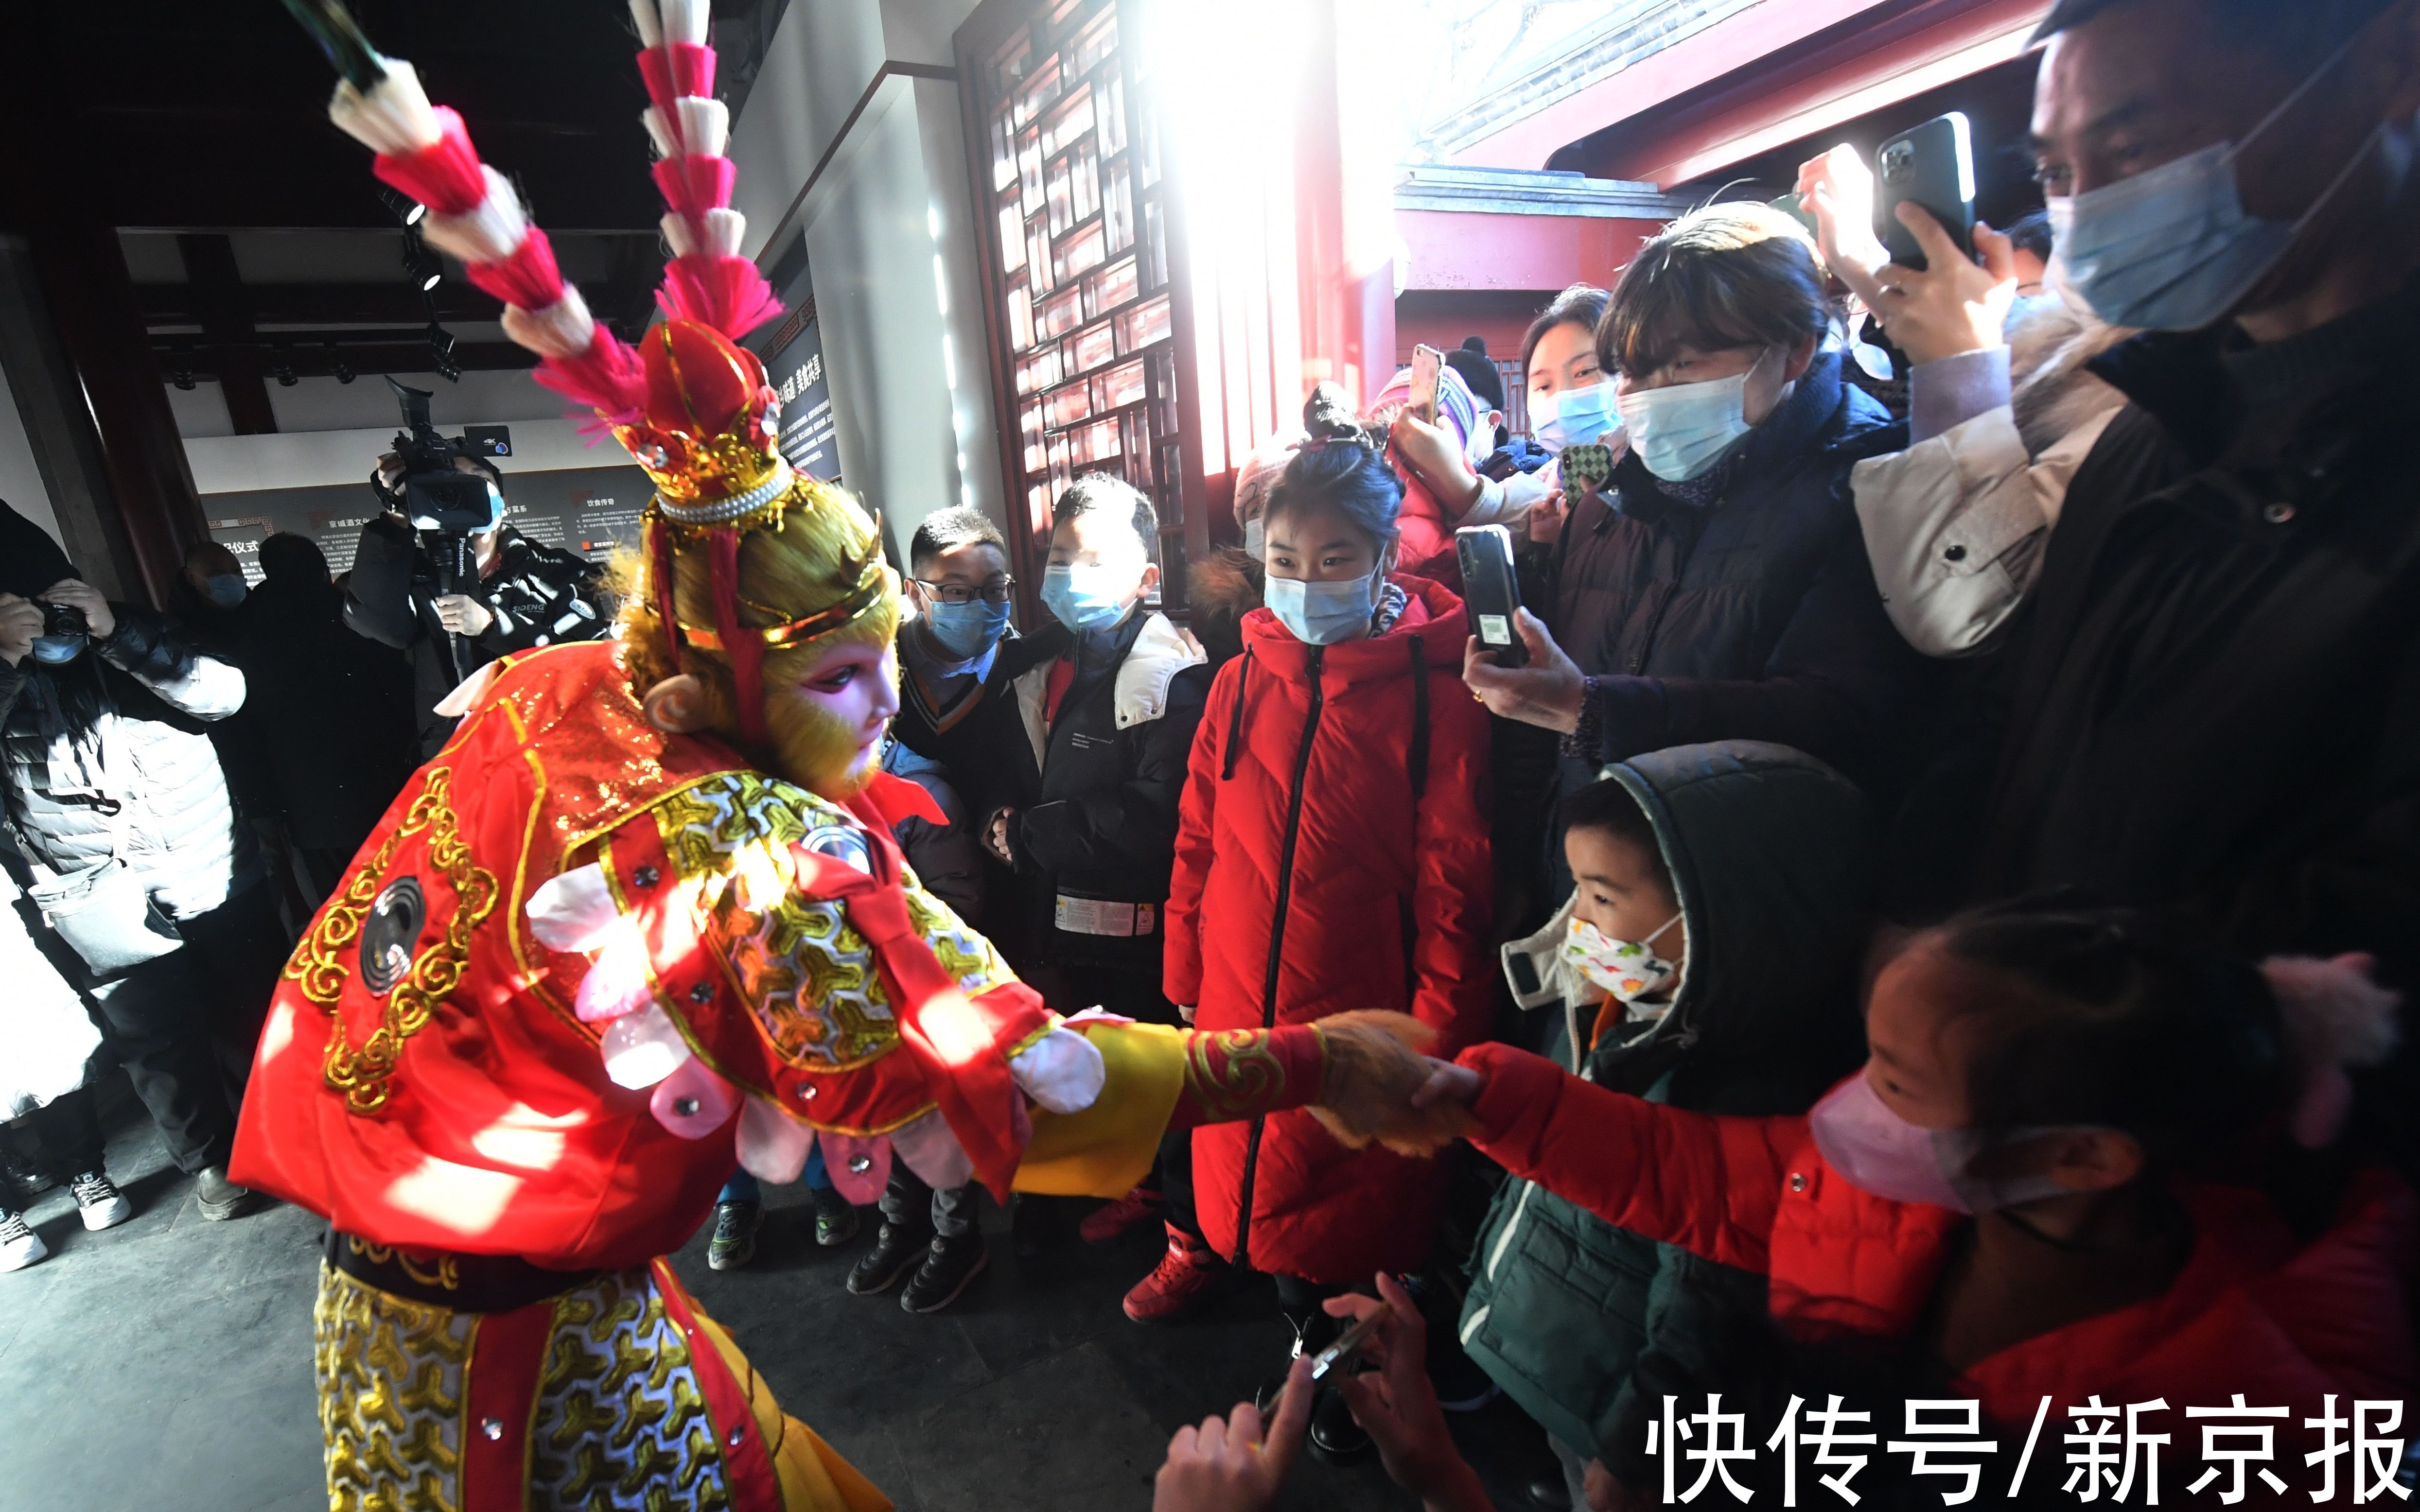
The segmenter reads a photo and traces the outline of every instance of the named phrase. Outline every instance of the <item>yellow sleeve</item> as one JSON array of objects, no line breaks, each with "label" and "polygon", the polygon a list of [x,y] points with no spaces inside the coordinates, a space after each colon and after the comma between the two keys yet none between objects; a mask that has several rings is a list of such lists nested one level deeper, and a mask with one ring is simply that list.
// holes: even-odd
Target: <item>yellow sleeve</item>
[{"label": "yellow sleeve", "polygon": [[1016,1190],[1053,1196],[1123,1196],[1136,1186],[1148,1172],[1182,1091],[1185,1071],[1185,1035],[1173,1027],[1142,1024],[1087,1023],[1066,1026],[1083,1032],[1104,1057],[1108,1074],[1103,1090],[1093,1105],[1078,1113],[1063,1115],[1037,1108],[1032,1111],[1033,1134],[1012,1183]]}]

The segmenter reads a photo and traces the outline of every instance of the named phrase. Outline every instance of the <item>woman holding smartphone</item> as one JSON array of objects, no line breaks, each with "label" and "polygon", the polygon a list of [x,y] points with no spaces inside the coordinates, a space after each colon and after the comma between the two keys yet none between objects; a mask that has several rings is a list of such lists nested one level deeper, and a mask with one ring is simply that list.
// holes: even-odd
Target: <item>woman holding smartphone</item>
[{"label": "woman holding smartphone", "polygon": [[[1323,385],[1307,409],[1310,440],[1288,465],[1264,513],[1267,605],[1244,619],[1245,653],[1220,670],[1192,749],[1168,906],[1165,991],[1202,1031],[1310,1023],[1356,1009],[1408,1011],[1436,1031],[1440,1056],[1479,1040],[1492,1016],[1491,855],[1485,812],[1489,721],[1457,678],[1467,625],[1462,601],[1435,581],[1393,573],[1401,485],[1339,391]],[[1178,1235],[1163,1266],[1198,1289],[1220,1260],[1271,1273],[1309,1352],[1323,1346],[1334,1320],[1318,1309],[1321,1299],[1374,1273],[1414,1270],[1426,1258],[1442,1187],[1433,1165],[1379,1149],[1347,1149],[1312,1117],[1284,1114],[1196,1134],[1193,1149],[1196,1208],[1207,1251],[1181,1253]],[[1365,1441],[1340,1404],[1327,1400],[1313,1414],[1313,1452],[1349,1456]]]},{"label": "woman holding smartphone", "polygon": [[1763,204],[1723,204],[1690,213],[1649,241],[1623,273],[1595,334],[1595,356],[1611,381],[1626,445],[1606,487],[1576,501],[1556,549],[1545,617],[1521,616],[1529,665],[1504,669],[1474,653],[1467,681],[1496,713],[1562,733],[1564,790],[1590,781],[1602,764],[1668,746],[1755,738],[1795,747],[1834,765],[1872,793],[1896,782],[1907,711],[1928,685],[1928,670],[1890,625],[1880,598],[1850,495],[1850,471],[1858,460],[1902,448],[1905,433],[1870,396],[1842,382],[1831,306],[1812,242],[1793,221]]}]

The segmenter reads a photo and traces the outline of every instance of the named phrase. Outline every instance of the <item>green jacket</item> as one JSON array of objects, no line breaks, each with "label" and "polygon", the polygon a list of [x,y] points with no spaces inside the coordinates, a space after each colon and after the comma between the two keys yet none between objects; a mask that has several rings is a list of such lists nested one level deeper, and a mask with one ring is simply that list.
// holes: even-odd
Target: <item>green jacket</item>
[{"label": "green jacket", "polygon": [[[1874,880],[1870,817],[1856,789],[1824,764],[1785,746],[1732,740],[1655,751],[1606,768],[1651,817],[1682,908],[1689,957],[1672,1008],[1657,1024],[1614,1027],[1578,1057],[1570,1048],[1591,1029],[1604,993],[1562,966],[1554,952],[1569,924],[1570,905],[1539,934],[1505,947],[1506,969],[1523,1007],[1562,1009],[1567,1065],[1603,1086],[1703,1111],[1751,1116],[1801,1111],[1857,1061],[1859,1038],[1853,978],[1868,931]],[[1713,1368],[1730,1336],[1765,1326],[1765,1279],[1617,1228],[1527,1180],[1500,1189],[1475,1247],[1459,1335],[1470,1355],[1511,1397],[1559,1440],[1636,1484],[1649,1473],[1643,1434],[1662,1397],[1722,1389]]]}]

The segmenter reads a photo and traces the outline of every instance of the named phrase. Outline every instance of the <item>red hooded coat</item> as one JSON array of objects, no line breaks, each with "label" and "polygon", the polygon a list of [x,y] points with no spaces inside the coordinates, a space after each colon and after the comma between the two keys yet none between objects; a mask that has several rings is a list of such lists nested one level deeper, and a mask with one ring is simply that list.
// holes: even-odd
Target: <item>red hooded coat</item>
[{"label": "red hooded coat", "polygon": [[[1172,1002],[1197,1007],[1196,1028],[1218,1031],[1300,1024],[1356,1008],[1407,1011],[1437,1029],[1444,1057],[1481,1038],[1489,1023],[1494,965],[1487,942],[1493,887],[1486,793],[1489,722],[1459,676],[1467,632],[1462,602],[1435,582],[1405,577],[1406,609],[1382,636],[1320,648],[1300,642],[1264,608],[1244,618],[1245,654],[1220,670],[1193,747],[1168,908],[1165,988]],[[1218,1252],[1263,1270],[1336,1285],[1367,1280],[1376,1269],[1408,1270],[1425,1257],[1441,1187],[1434,1163],[1340,1146],[1307,1111],[1196,1130],[1193,1146],[1197,1208],[1204,1237]]]}]

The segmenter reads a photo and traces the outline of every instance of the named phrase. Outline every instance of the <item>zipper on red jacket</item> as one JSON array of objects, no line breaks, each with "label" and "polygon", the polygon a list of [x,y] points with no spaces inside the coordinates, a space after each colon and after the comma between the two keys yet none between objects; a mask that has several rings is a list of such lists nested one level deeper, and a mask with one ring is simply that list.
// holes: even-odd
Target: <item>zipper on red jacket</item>
[{"label": "zipper on red jacket", "polygon": [[[1298,749],[1280,851],[1279,875],[1275,893],[1264,991],[1264,1028],[1276,1027],[1282,946],[1308,766],[1324,707],[1324,646],[1309,647],[1310,693],[1307,715]],[[1249,1239],[1258,1153],[1264,1130],[1265,1115],[1259,1115],[1251,1121],[1240,1180],[1240,1197],[1233,1264],[1249,1264]]]}]

